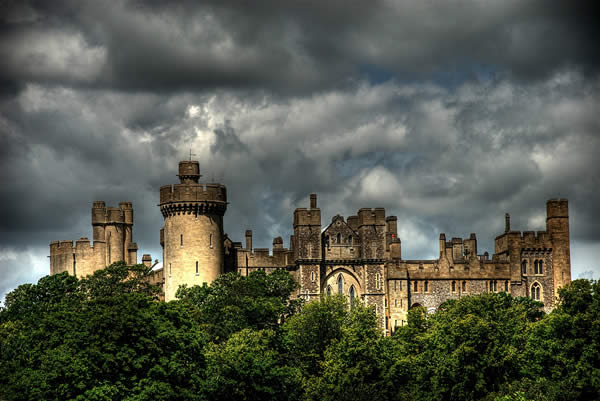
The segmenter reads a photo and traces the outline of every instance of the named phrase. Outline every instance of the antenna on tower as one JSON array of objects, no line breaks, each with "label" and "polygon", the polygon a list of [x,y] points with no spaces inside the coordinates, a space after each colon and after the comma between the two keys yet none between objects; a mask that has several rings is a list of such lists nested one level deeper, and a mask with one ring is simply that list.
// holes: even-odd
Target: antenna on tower
[{"label": "antenna on tower", "polygon": [[197,155],[192,153],[192,149],[190,148],[189,154],[189,158],[190,162],[192,160],[192,156],[196,156]]}]

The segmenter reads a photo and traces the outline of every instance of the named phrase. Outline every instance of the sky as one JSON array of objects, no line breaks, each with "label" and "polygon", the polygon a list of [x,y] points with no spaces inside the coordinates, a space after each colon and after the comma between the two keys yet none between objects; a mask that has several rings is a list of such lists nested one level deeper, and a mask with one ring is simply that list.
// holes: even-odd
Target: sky
[{"label": "sky", "polygon": [[227,185],[229,205],[224,221],[225,231],[234,241],[243,241],[245,229],[254,230],[254,247],[271,247],[273,237],[282,236],[287,248],[295,207],[308,207],[310,193],[317,193],[324,227],[336,213],[349,217],[362,207],[385,207],[388,215],[397,215],[404,259],[436,259],[439,237],[443,231],[448,239],[477,233],[479,252],[493,252],[493,239],[504,231],[504,213],[510,212],[512,230],[544,230],[546,199],[569,199],[572,277],[600,278],[600,134],[600,53],[597,48],[599,30],[592,2],[507,0],[389,1],[278,1],[26,1],[1,1],[0,7],[0,298],[22,283],[34,283],[49,272],[49,242],[92,237],[90,208],[95,199],[116,207],[119,201],[133,201],[135,220],[133,234],[140,251],[160,260],[159,230],[164,222],[158,207],[160,185],[177,183],[177,164],[194,152],[205,181],[217,181]]}]

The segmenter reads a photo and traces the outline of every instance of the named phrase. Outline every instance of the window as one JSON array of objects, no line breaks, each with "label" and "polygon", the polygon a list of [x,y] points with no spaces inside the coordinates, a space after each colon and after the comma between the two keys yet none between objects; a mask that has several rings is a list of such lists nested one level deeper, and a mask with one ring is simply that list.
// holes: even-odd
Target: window
[{"label": "window", "polygon": [[343,293],[343,278],[341,274],[338,277],[338,293],[341,294]]},{"label": "window", "polygon": [[76,257],[74,253],[73,256],[73,275],[76,276]]},{"label": "window", "polygon": [[311,272],[311,281],[314,282],[315,282],[315,272],[313,272],[315,271]]},{"label": "window", "polygon": [[541,285],[537,282],[536,282],[532,285],[531,290],[531,298],[537,301],[541,301]]},{"label": "window", "polygon": [[399,284],[399,290],[402,291],[402,281],[400,281]]},{"label": "window", "polygon": [[466,292],[466,281],[462,281],[462,292]]},{"label": "window", "polygon": [[199,263],[200,262],[196,261],[196,269],[195,273],[198,277],[199,273]]},{"label": "window", "polygon": [[381,277],[380,273],[377,273],[376,276],[376,287],[377,289],[381,289]]},{"label": "window", "polygon": [[497,290],[497,281],[495,280],[490,280],[489,285],[489,291],[492,292],[496,292]]},{"label": "window", "polygon": [[353,244],[353,237],[350,235],[348,238],[348,244],[351,245]]},{"label": "window", "polygon": [[399,306],[398,305],[397,299],[395,299],[395,307]]},{"label": "window", "polygon": [[385,328],[387,331],[388,327],[388,318],[386,315],[385,320]]},{"label": "window", "polygon": [[394,328],[395,330],[398,326],[397,320],[394,320]]},{"label": "window", "polygon": [[183,247],[183,234],[180,234],[180,247]]},{"label": "window", "polygon": [[428,292],[429,291],[428,286],[428,281],[425,281],[424,284],[424,292]]},{"label": "window", "polygon": [[209,238],[209,247],[212,248],[213,246],[213,235],[214,234],[210,233]]},{"label": "window", "polygon": [[505,282],[505,292],[508,292],[509,290],[509,283],[507,279]]},{"label": "window", "polygon": [[418,285],[417,281],[414,281],[414,286],[413,284],[414,289],[413,290],[414,292],[418,292]]},{"label": "window", "polygon": [[354,303],[355,293],[354,286],[351,286],[349,292],[350,303],[350,307],[352,308],[354,307]]},{"label": "window", "polygon": [[543,261],[541,260],[539,261],[538,270],[538,274],[543,274]]},{"label": "window", "polygon": [[171,277],[172,273],[172,266],[170,262],[169,264],[169,277]]},{"label": "window", "polygon": [[456,292],[456,282],[454,281],[452,281],[451,285],[451,289],[453,293]]},{"label": "window", "polygon": [[336,237],[336,242],[337,244],[341,244],[341,235],[339,232]]},{"label": "window", "polygon": [[327,247],[328,249],[330,246],[330,238],[328,234],[325,238],[325,244]]},{"label": "window", "polygon": [[397,280],[394,280],[394,291],[398,290],[397,289]]},{"label": "window", "polygon": [[387,304],[387,298],[384,298],[384,306],[386,309],[388,305]]},{"label": "window", "polygon": [[534,263],[534,274],[538,274],[538,260],[535,260]]},{"label": "window", "polygon": [[525,275],[527,274],[527,262],[528,261],[524,260],[522,262],[522,274]]},{"label": "window", "polygon": [[327,296],[331,296],[331,286],[328,285],[326,291]]}]

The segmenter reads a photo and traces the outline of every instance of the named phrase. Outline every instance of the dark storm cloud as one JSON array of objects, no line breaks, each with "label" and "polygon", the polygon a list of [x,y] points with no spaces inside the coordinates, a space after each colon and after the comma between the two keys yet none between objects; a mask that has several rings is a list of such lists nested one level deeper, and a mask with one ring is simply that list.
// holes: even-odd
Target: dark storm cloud
[{"label": "dark storm cloud", "polygon": [[177,161],[187,158],[191,149],[201,164],[203,179],[227,184],[229,203],[224,229],[234,241],[242,240],[245,229],[254,230],[256,247],[266,247],[280,234],[287,244],[294,208],[308,206],[308,193],[317,192],[325,226],[334,214],[352,215],[361,207],[382,207],[397,217],[406,258],[435,258],[440,231],[451,237],[477,232],[481,251],[493,251],[493,237],[503,230],[504,212],[511,212],[514,229],[544,229],[546,198],[569,197],[571,207],[574,274],[598,270],[600,235],[600,180],[596,161],[600,146],[598,111],[600,107],[599,55],[595,48],[599,30],[587,2],[535,1],[486,2],[459,0],[442,2],[342,1],[203,1],[119,1],[107,3],[74,1],[2,2],[0,12],[0,272],[0,294],[21,283],[33,281],[48,271],[48,242],[91,235],[90,210],[92,200],[104,200],[110,205],[132,200],[135,212],[134,237],[142,252],[161,258],[157,235],[163,221],[157,207],[159,186],[176,182]]},{"label": "dark storm cloud", "polygon": [[458,0],[439,3],[423,2],[302,1],[224,2],[111,2],[110,8],[100,2],[79,2],[69,1],[21,3],[4,18],[0,43],[1,79],[14,89],[24,82],[33,82],[138,90],[165,91],[216,88],[259,88],[285,93],[299,93],[350,84],[363,72],[382,70],[390,76],[400,74],[405,78],[468,79],[481,74],[512,74],[523,79],[545,77],[558,69],[574,66],[595,74],[599,60],[596,44],[598,33],[590,2],[509,1],[496,3]]}]

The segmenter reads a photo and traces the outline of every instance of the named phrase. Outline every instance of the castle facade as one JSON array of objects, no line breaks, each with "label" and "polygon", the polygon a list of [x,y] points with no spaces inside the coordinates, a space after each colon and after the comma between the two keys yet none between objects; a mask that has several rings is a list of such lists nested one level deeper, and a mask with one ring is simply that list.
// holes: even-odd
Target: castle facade
[{"label": "castle facade", "polygon": [[[397,233],[397,216],[387,216],[383,208],[362,208],[353,217],[334,216],[329,224],[323,226],[316,194],[311,194],[309,208],[297,208],[293,214],[293,234],[286,249],[281,237],[274,238],[272,252],[267,248],[252,248],[252,231],[245,232],[245,243],[232,241],[223,230],[223,218],[227,208],[227,194],[224,184],[199,184],[200,173],[198,161],[181,161],[179,165],[179,184],[161,186],[159,207],[164,219],[164,225],[160,232],[160,241],[163,251],[163,268],[154,271],[153,281],[163,287],[163,299],[167,301],[174,299],[178,287],[183,284],[192,285],[210,283],[222,273],[232,271],[245,276],[255,270],[273,271],[281,268],[290,272],[300,285],[297,296],[310,300],[325,294],[344,293],[352,303],[357,299],[374,306],[381,325],[387,333],[406,323],[408,309],[420,305],[433,312],[446,300],[484,292],[505,292],[542,301],[547,312],[554,308],[557,290],[571,280],[568,203],[567,199],[553,199],[546,202],[546,231],[511,231],[509,214],[505,215],[505,231],[495,238],[495,249],[491,258],[488,253],[478,254],[476,235],[448,240],[442,232],[439,239],[439,258],[432,260],[407,260],[402,258],[401,241]],[[103,202],[95,202],[92,209],[93,247],[88,240],[54,242],[50,244],[50,274],[66,271],[81,277],[120,259],[132,264],[137,262],[137,246],[132,241],[133,210],[130,203],[122,202],[118,208],[106,208]],[[142,263],[151,265],[151,255],[144,255]]]}]

